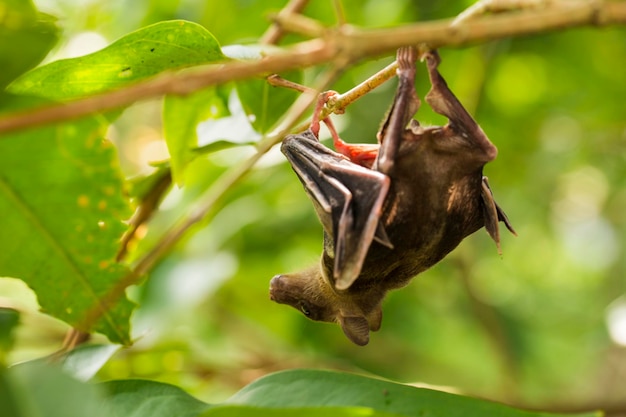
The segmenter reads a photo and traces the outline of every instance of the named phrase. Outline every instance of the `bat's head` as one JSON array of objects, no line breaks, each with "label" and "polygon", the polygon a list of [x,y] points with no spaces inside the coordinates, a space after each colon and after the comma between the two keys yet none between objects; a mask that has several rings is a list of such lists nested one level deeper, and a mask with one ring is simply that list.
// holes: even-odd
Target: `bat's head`
[{"label": "bat's head", "polygon": [[380,328],[382,317],[382,312],[379,299],[374,301],[374,308],[364,308],[365,305],[372,305],[372,300],[365,301],[362,295],[352,294],[348,291],[340,292],[335,291],[323,276],[319,266],[299,273],[278,275],[273,278],[270,283],[270,299],[278,303],[289,305],[299,310],[308,318],[316,321],[333,322],[340,325],[345,335],[355,344],[363,346],[369,342],[369,331],[376,331]]}]

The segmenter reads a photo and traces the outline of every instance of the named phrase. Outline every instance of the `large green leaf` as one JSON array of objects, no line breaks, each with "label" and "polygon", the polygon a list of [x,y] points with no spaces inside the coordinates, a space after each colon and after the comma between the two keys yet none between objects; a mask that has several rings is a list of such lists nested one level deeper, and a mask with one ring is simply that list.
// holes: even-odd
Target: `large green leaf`
[{"label": "large green leaf", "polygon": [[[107,394],[107,403],[112,415],[139,417],[179,416],[192,417],[200,415],[204,417],[231,416],[255,417],[268,415],[277,416],[302,416],[319,417],[331,415],[341,417],[372,416],[388,417],[397,416],[469,417],[473,416],[506,417],[556,417],[560,414],[524,411],[501,404],[427,389],[413,387],[356,375],[327,371],[293,370],[269,375],[252,383],[224,403],[212,406],[203,403],[176,387],[156,382],[137,380],[111,381],[103,384]],[[576,414],[580,417],[598,417],[597,413]]]},{"label": "large green leaf", "polygon": [[107,408],[111,416],[140,417],[168,417],[172,416],[183,417],[196,417],[211,406],[196,399],[177,387],[172,385],[150,381],[140,380],[121,380],[108,382],[102,384],[108,395]]},{"label": "large green leaf", "polygon": [[[106,125],[93,118],[0,137],[0,229],[3,233],[0,242],[0,276],[22,278],[35,292],[43,311],[85,331],[94,330],[102,332],[115,342],[129,344],[129,318],[133,305],[120,294],[121,300],[108,300],[113,290],[128,270],[114,261],[120,238],[126,228],[122,221],[130,216],[129,204],[123,194],[123,182],[115,150],[103,137]],[[105,309],[95,324],[85,320],[101,309]],[[103,301],[119,301],[106,306],[102,305]]]},{"label": "large green leaf", "polygon": [[180,20],[157,23],[128,34],[100,51],[81,57],[56,61],[31,71],[14,82],[10,87],[10,91],[14,93],[36,95],[52,99],[61,100],[76,98],[121,87],[170,69],[174,69],[221,60],[225,58],[216,39],[200,25],[190,22]]},{"label": "large green leaf", "polygon": [[40,62],[46,55],[58,39],[58,30],[51,16],[38,13],[31,0],[0,0],[0,69],[0,90],[4,89],[11,81]]},{"label": "large green leaf", "polygon": [[[227,403],[248,405],[271,408],[300,407],[325,407],[358,406],[405,416],[473,417],[540,417],[557,416],[553,414],[519,410],[502,404],[422,388],[418,388],[376,379],[351,374],[316,370],[293,370],[272,374],[253,382],[231,398]],[[578,416],[598,416],[599,414],[589,413]]]},{"label": "large green leaf", "polygon": [[304,417],[403,417],[397,414],[390,413],[363,407],[305,407],[278,409],[271,409],[248,406],[216,406],[201,414],[201,417]]},{"label": "large green leaf", "polygon": [[[0,275],[22,278],[34,290],[44,311],[83,330],[96,330],[104,333],[114,342],[129,344],[129,317],[133,307],[118,286],[127,269],[113,262],[119,239],[125,229],[121,221],[129,216],[126,203],[122,198],[122,182],[114,149],[102,138],[106,125],[95,119],[86,119],[78,122],[13,135],[0,140],[0,209],[8,214],[0,222],[7,237],[0,244]],[[15,93],[40,96],[57,100],[67,100],[120,87],[166,70],[225,59],[215,38],[200,25],[183,21],[169,21],[152,25],[125,36],[102,50],[83,57],[57,61],[34,70],[15,81],[9,89]],[[102,309],[104,313],[94,326],[89,318]],[[115,305],[108,305],[112,294]],[[4,103],[8,109],[12,102],[8,100]]]}]

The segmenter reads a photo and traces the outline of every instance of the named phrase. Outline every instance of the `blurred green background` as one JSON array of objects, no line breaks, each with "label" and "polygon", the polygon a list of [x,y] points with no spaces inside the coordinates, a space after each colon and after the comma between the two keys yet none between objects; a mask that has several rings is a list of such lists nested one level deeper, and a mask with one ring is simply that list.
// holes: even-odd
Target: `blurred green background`
[{"label": "blurred green background", "polygon": [[[203,224],[157,267],[143,286],[131,289],[131,296],[142,305],[133,317],[135,346],[119,351],[97,376],[101,380],[136,377],[175,383],[205,401],[220,401],[252,380],[274,370],[298,367],[341,369],[373,374],[402,382],[435,385],[458,392],[526,405],[557,409],[626,406],[626,71],[626,28],[587,28],[487,43],[463,49],[442,49],[441,71],[451,87],[499,149],[499,158],[485,168],[495,195],[520,236],[503,235],[501,257],[484,230],[468,238],[448,258],[413,281],[407,288],[391,293],[384,305],[383,327],[364,348],[350,344],[337,326],[311,322],[293,309],[270,302],[267,288],[272,275],[298,270],[318,261],[323,233],[301,185],[276,149],[229,195],[228,202],[209,224]],[[98,49],[130,31],[161,20],[186,19],[204,25],[224,46],[254,42],[268,27],[267,15],[284,7],[285,0],[236,0],[228,2],[189,0],[37,0],[37,8],[58,17],[63,37],[46,62]],[[160,101],[149,101],[128,108],[110,131],[129,179],[151,172],[149,163],[168,158],[160,129]],[[0,303],[21,309],[23,317],[11,363],[38,357],[58,349],[67,326],[37,312],[36,299],[18,280],[0,279]],[[453,17],[469,5],[470,1],[343,0],[347,22],[366,28]],[[349,107],[344,116],[333,116],[344,140],[355,142],[371,142],[396,89],[393,80]],[[391,56],[360,63],[345,73],[332,88],[343,92],[391,62]],[[247,151],[241,148],[214,154],[197,167],[209,183]],[[149,227],[158,230],[182,212],[190,193],[174,189]],[[305,14],[332,26],[336,21],[331,1],[317,0],[305,8]],[[424,105],[415,117],[427,125],[446,122]],[[430,86],[418,67],[418,93],[422,98]],[[317,70],[307,70],[305,79],[312,80]]]}]

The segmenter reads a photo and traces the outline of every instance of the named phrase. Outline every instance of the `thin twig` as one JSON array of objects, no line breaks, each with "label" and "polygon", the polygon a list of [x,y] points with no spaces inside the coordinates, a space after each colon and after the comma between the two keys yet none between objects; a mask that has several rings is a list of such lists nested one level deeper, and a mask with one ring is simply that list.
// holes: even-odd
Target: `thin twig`
[{"label": "thin twig", "polygon": [[298,34],[308,38],[323,38],[330,30],[316,20],[300,14],[279,13],[275,15],[270,15],[270,19],[284,31],[286,32]]},{"label": "thin twig", "polygon": [[[281,26],[275,23],[273,23],[262,36],[259,41],[262,44],[274,45],[278,43],[285,33]],[[292,0],[278,13],[289,14],[297,14],[302,12],[310,0]]]},{"label": "thin twig", "polygon": [[556,0],[479,0],[471,6],[458,15],[451,24],[453,26],[459,25],[463,22],[470,20],[488,13],[494,13],[505,12],[513,10],[527,10],[540,7],[544,7]]},{"label": "thin twig", "polygon": [[[140,100],[166,94],[185,95],[208,86],[241,79],[336,61],[341,56],[350,62],[395,51],[399,46],[425,44],[433,48],[445,46],[457,47],[506,37],[519,36],[587,25],[603,26],[626,23],[626,1],[578,0],[555,4],[541,9],[494,15],[468,21],[453,27],[450,19],[426,22],[392,28],[366,30],[344,27],[337,31],[327,33],[324,38],[298,43],[280,53],[252,62],[231,62],[178,73],[166,73],[127,87],[67,103],[11,114],[0,119],[0,133],[24,129],[51,123],[70,120],[126,106]],[[277,21],[283,23],[288,22],[289,16],[277,16]]]},{"label": "thin twig", "polygon": [[[396,60],[361,83],[343,94],[339,94],[329,97],[325,107],[320,116],[323,118],[333,113],[338,114],[342,114],[347,106],[390,79],[396,75],[397,65]],[[266,78],[270,85],[280,87],[292,89],[301,92],[310,92],[315,91],[309,87],[285,79],[275,74]]]},{"label": "thin twig", "polygon": [[265,79],[271,85],[275,87],[279,87],[291,89],[302,93],[309,92],[309,93],[314,92],[314,89],[294,82],[283,78],[277,74],[272,74]]},{"label": "thin twig", "polygon": [[242,61],[219,64],[182,73],[168,72],[141,82],[115,90],[66,103],[57,104],[37,110],[27,110],[0,119],[0,133],[35,127],[55,122],[72,120],[89,115],[126,106],[143,99],[167,94],[184,96],[211,85],[221,84],[228,81],[245,79],[266,73],[280,72],[288,68],[301,68],[311,66],[321,62],[333,61],[333,50],[326,47],[327,43],[319,39],[297,44],[286,52],[266,57],[258,61]]},{"label": "thin twig", "polygon": [[346,92],[329,98],[322,116],[326,116],[332,113],[340,114],[344,112],[345,107],[371,91],[396,75],[397,66],[397,62],[395,61],[358,85]]},{"label": "thin twig", "polygon": [[116,256],[116,262],[121,262],[126,256],[130,242],[134,239],[140,226],[147,222],[157,210],[163,198],[171,185],[172,181],[171,169],[169,167],[159,174],[158,178],[147,192],[143,195],[139,197],[139,203],[135,212],[129,221],[128,229],[121,239],[120,248]]}]

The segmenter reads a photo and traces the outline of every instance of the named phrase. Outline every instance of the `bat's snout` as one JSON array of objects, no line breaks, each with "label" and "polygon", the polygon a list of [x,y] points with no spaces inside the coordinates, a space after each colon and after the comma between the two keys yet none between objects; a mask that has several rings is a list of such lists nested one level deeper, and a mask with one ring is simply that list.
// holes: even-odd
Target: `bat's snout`
[{"label": "bat's snout", "polygon": [[274,301],[278,301],[277,293],[279,292],[282,286],[282,275],[275,275],[270,281],[270,286],[269,290],[270,300]]}]

